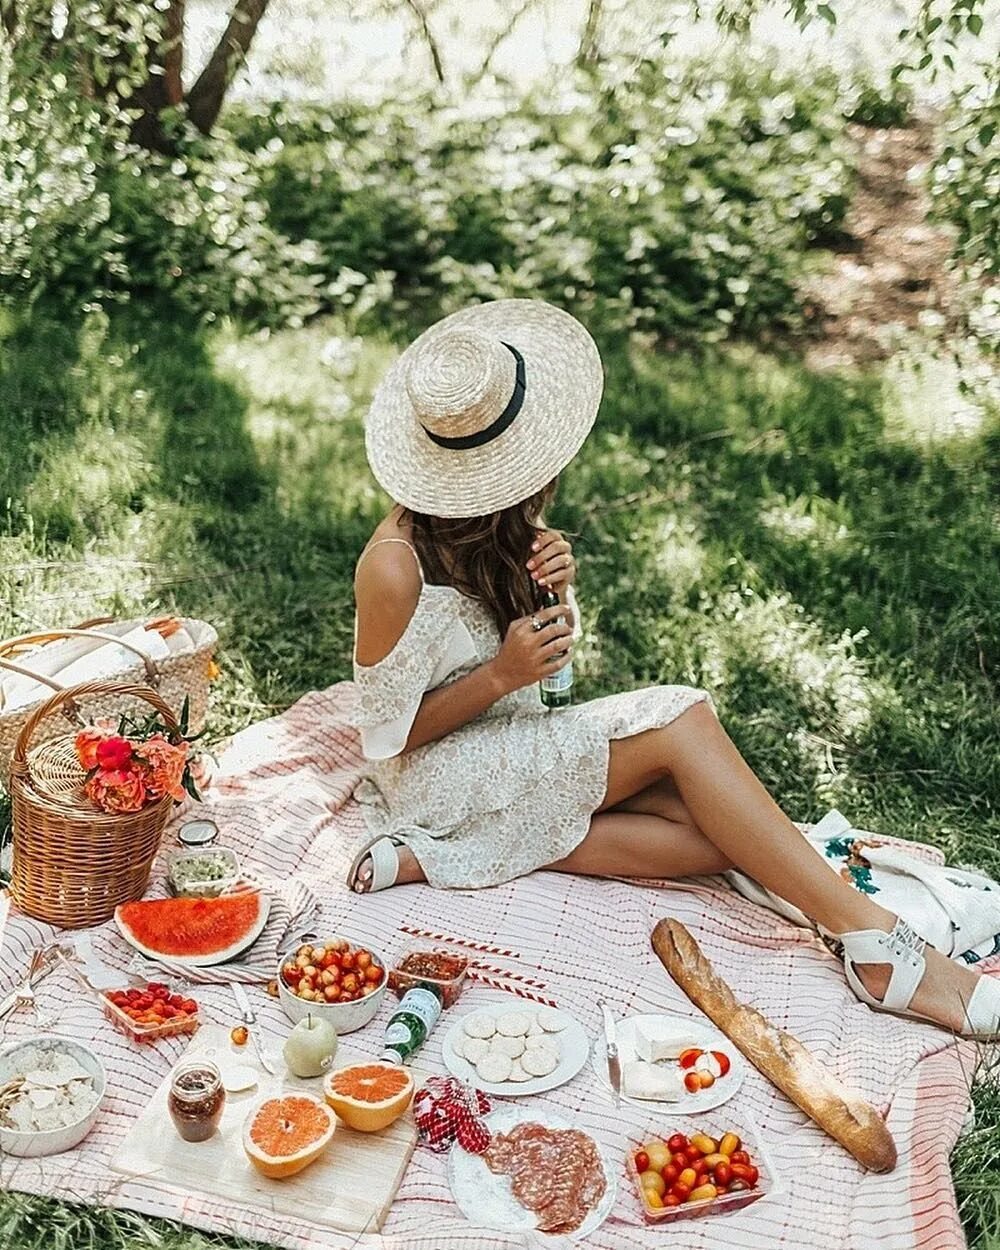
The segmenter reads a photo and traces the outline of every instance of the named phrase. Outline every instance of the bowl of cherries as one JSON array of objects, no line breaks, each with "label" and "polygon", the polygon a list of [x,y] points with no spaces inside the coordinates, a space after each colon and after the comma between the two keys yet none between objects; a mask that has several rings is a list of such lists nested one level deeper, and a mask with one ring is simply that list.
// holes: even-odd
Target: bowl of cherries
[{"label": "bowl of cherries", "polygon": [[310,1014],[329,1021],[339,1035],[361,1028],[373,1019],[385,994],[387,979],[385,961],[369,947],[352,944],[343,936],[300,943],[280,958],[277,971],[278,995],[289,1018],[297,1023]]}]

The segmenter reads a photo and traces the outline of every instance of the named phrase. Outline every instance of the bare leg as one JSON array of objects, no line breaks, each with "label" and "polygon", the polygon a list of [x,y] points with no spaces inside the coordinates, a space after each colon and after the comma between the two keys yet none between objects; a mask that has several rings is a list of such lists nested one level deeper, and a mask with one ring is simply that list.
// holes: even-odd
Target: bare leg
[{"label": "bare leg", "polygon": [[[783,813],[738,752],[707,704],[695,705],[667,726],[612,743],[606,795],[601,809],[604,813],[671,776],[697,829],[718,848],[724,858],[797,907],[833,934],[860,929],[892,929],[896,917],[834,874]],[[977,975],[927,947],[925,975],[912,1002],[912,1009],[955,1029],[964,1025],[964,1006],[978,982]],[[879,996],[885,992],[889,968],[877,965],[858,970],[871,994]],[[591,836],[558,866],[566,870],[577,870],[573,858],[597,855],[594,845],[586,848]],[[594,820],[599,841],[603,835]]]},{"label": "bare leg", "polygon": [[719,850],[696,829],[649,814],[631,814],[618,810],[594,815],[588,836],[567,858],[549,865],[551,869],[595,876],[630,876],[661,879],[718,873],[731,866]]}]

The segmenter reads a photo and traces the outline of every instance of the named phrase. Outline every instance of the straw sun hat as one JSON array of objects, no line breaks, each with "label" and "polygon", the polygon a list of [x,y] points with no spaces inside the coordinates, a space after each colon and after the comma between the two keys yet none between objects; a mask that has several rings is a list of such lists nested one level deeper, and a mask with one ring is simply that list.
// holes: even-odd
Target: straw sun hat
[{"label": "straw sun hat", "polygon": [[561,471],[579,450],[595,420],[603,387],[603,372],[597,347],[587,330],[571,315],[541,300],[505,299],[466,308],[433,325],[411,344],[391,367],[376,390],[366,424],[366,449],[373,475],[394,500],[414,511],[445,517],[469,517],[498,511],[533,495]]}]

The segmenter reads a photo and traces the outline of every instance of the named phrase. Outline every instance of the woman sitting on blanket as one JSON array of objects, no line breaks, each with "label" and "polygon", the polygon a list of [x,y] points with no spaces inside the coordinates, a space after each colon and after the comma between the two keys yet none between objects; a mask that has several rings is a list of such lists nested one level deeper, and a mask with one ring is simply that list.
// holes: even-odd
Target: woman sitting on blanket
[{"label": "woman sitting on blanket", "polygon": [[[665,878],[718,873],[736,866],[801,910],[843,945],[847,979],[861,1001],[971,1034],[988,1035],[1000,1029],[1000,986],[927,946],[906,924],[832,871],[766,791],[719,724],[707,692],[683,686],[649,687],[551,711],[541,701],[537,683],[571,662],[575,564],[569,542],[542,519],[558,475],[575,456],[595,420],[604,381],[598,351],[587,330],[568,314],[542,301],[502,300],[464,309],[428,329],[391,367],[375,395],[365,431],[371,471],[397,504],[376,529],[358,564],[355,677],[361,699],[357,719],[368,768],[356,794],[364,805],[370,838],[352,867],[349,885],[360,893],[418,881],[456,889],[492,886],[540,868],[591,875]],[[537,608],[538,588],[551,588],[563,602],[557,607]]]}]

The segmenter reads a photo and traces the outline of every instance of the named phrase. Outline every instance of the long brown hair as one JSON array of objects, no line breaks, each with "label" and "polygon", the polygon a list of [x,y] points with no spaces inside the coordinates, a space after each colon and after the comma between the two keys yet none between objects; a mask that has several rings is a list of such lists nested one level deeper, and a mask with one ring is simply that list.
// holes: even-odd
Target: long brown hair
[{"label": "long brown hair", "polygon": [[543,525],[542,513],[555,496],[558,477],[532,496],[498,512],[470,518],[443,518],[406,510],[405,515],[412,525],[413,538],[428,582],[452,585],[464,594],[483,602],[492,614],[502,638],[512,620],[530,614],[537,606],[536,591],[526,566],[532,544]]}]

